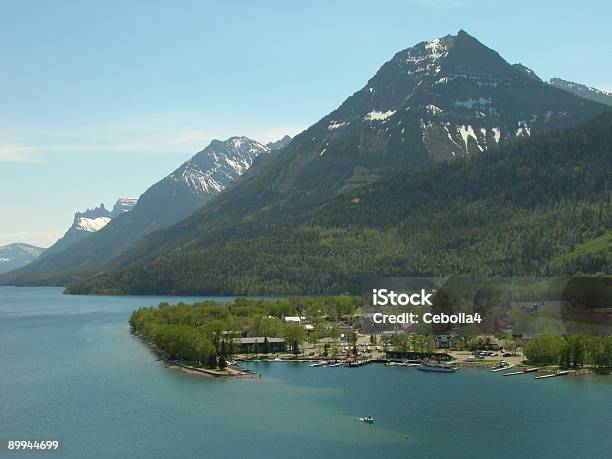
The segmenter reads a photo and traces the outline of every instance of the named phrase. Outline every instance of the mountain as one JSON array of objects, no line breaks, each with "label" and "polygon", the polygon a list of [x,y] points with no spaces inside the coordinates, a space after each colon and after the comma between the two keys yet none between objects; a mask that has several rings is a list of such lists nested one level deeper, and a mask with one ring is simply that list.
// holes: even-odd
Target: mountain
[{"label": "mountain", "polygon": [[602,113],[606,108],[548,85],[518,67],[509,64],[495,52],[461,30],[457,35],[420,43],[398,53],[378,71],[366,85],[346,100],[340,107],[294,138],[266,170],[258,185],[246,193],[254,208],[282,199],[293,193],[301,194],[300,205],[308,206],[332,195],[338,191],[374,181],[399,169],[415,167],[437,161],[455,158],[497,147],[531,134],[572,125],[592,118]]},{"label": "mountain", "polygon": [[541,78],[531,69],[527,67],[520,63],[513,64],[514,68],[520,71],[529,77],[534,79],[539,82],[542,82]]},{"label": "mountain", "polygon": [[285,136],[277,141],[267,143],[265,146],[271,150],[276,150],[280,149],[284,147],[291,141],[292,137],[288,135],[285,135]]},{"label": "mountain", "polygon": [[[423,42],[400,52],[387,62],[365,86],[350,97],[337,109],[291,140],[282,150],[273,152],[255,165],[234,185],[189,218],[163,231],[158,231],[139,241],[105,267],[105,272],[133,272],[143,276],[143,285],[126,287],[127,291],[232,292],[227,283],[235,276],[246,275],[258,279],[238,254],[241,249],[253,255],[253,250],[259,249],[266,262],[277,265],[277,260],[265,251],[275,249],[269,244],[258,245],[259,241],[269,241],[273,234],[289,226],[301,223],[308,214],[329,201],[401,171],[409,171],[443,161],[467,157],[524,140],[534,134],[575,125],[598,116],[607,110],[606,106],[579,97],[545,83],[521,66],[512,65],[463,30],[456,35]],[[192,273],[191,285],[178,284],[177,275],[166,272],[166,267],[176,270],[183,266]],[[284,271],[270,273],[266,283],[291,276],[291,267],[283,265]],[[164,278],[157,278],[157,283],[147,283],[146,268],[155,265],[153,272],[164,272]],[[298,264],[300,255],[294,252],[289,241],[275,241],[295,258],[287,258]],[[290,285],[267,285],[269,291],[291,291]],[[113,274],[104,288],[115,288]],[[253,291],[241,284],[234,292]],[[476,184],[485,179],[476,175],[469,177]],[[220,264],[218,269],[212,269],[211,259]],[[244,241],[245,246],[236,246],[234,241]],[[216,276],[214,282],[206,276]],[[315,270],[322,266],[313,264]]]},{"label": "mountain", "polygon": [[22,243],[7,244],[9,245],[0,246],[0,273],[5,273],[24,266],[30,263],[39,256],[46,249]]},{"label": "mountain", "polygon": [[568,81],[558,78],[552,78],[549,82],[550,85],[569,92],[585,99],[598,102],[612,107],[612,93],[611,93],[581,84]]},{"label": "mountain", "polygon": [[99,207],[80,212],[75,213],[73,223],[64,235],[50,247],[45,251],[42,256],[43,258],[66,249],[75,243],[100,230],[106,226],[112,219],[122,214],[131,210],[137,203],[137,199],[127,198],[119,198],[111,211],[107,210],[102,202]]},{"label": "mountain", "polygon": [[102,265],[121,253],[132,243],[144,235],[156,230],[168,227],[187,217],[218,193],[223,190],[235,179],[248,169],[257,156],[270,151],[266,146],[245,137],[233,137],[225,141],[215,140],[169,175],[152,186],[142,194],[131,211],[125,212],[113,219],[101,229],[67,248],[45,257],[21,270],[14,272],[0,280],[3,284],[63,284],[67,281],[98,270]]},{"label": "mountain", "polygon": [[584,125],[534,136],[496,150],[385,177],[376,183],[337,196],[303,216],[299,221],[290,218],[276,219],[274,229],[260,230],[261,221],[250,218],[244,219],[222,235],[208,232],[206,245],[196,238],[164,254],[120,270],[105,273],[69,287],[71,293],[246,294],[276,294],[360,292],[366,279],[381,276],[396,277],[414,275],[509,276],[572,275],[580,272],[610,274],[610,229],[612,225],[612,202],[610,198],[609,168],[612,155],[612,112]]},{"label": "mountain", "polygon": [[120,215],[131,210],[137,205],[138,199],[132,198],[119,198],[114,205],[110,213],[110,218],[115,218]]}]

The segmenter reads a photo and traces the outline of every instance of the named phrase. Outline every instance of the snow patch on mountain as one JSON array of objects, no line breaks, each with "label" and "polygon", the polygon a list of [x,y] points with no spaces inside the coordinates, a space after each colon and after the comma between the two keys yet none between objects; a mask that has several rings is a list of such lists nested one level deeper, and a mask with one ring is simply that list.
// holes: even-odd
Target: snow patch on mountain
[{"label": "snow patch on mountain", "polygon": [[496,127],[492,128],[492,129],[494,136],[495,141],[498,145],[499,144],[501,137],[501,132],[499,128]]},{"label": "snow patch on mountain", "polygon": [[348,122],[345,122],[331,121],[329,125],[328,126],[328,130],[332,130],[336,129],[341,128],[349,124]]},{"label": "snow patch on mountain", "polygon": [[426,106],[426,110],[431,114],[435,116],[436,115],[443,113],[443,110],[437,106],[432,104],[430,104]]},{"label": "snow patch on mountain", "polygon": [[526,136],[530,136],[531,134],[531,130],[526,121],[519,121],[518,126],[516,133],[516,137]]},{"label": "snow patch on mountain", "polygon": [[368,113],[365,117],[366,120],[371,121],[383,121],[394,115],[396,112],[396,110],[389,110],[384,112],[380,111],[372,111]]},{"label": "snow patch on mountain", "polygon": [[90,232],[94,232],[98,231],[108,224],[112,219],[109,217],[103,217],[93,218],[79,217],[76,225],[76,229],[83,231]]}]

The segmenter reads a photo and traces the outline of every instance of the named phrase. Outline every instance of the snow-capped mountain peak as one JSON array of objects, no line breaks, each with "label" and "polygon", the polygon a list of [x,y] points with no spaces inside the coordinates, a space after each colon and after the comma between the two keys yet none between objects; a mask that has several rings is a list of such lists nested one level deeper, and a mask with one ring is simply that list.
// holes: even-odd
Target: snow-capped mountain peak
[{"label": "snow-capped mountain peak", "polygon": [[119,215],[123,213],[127,212],[133,209],[136,204],[137,204],[138,200],[137,198],[119,198],[114,205],[112,211],[110,212],[112,219]]},{"label": "snow-capped mountain peak", "polygon": [[39,256],[45,249],[27,244],[21,243],[14,243],[3,246],[0,246],[0,273],[4,273],[24,266],[30,263]]},{"label": "snow-capped mountain peak", "polygon": [[574,94],[585,99],[602,103],[609,106],[612,106],[612,93],[596,88],[558,78],[551,78],[548,84],[555,87]]},{"label": "snow-capped mountain peak", "polygon": [[205,194],[218,193],[224,189],[234,180],[248,169],[258,155],[269,152],[270,148],[258,142],[243,136],[235,136],[224,141],[214,140],[206,147],[169,176],[169,180],[185,182],[190,189],[199,194]]},{"label": "snow-capped mountain peak", "polygon": [[66,249],[75,243],[83,239],[92,233],[98,232],[119,215],[129,211],[136,205],[138,199],[128,198],[119,198],[111,211],[107,210],[102,202],[98,207],[75,213],[73,223],[63,236],[44,252],[41,258],[48,256]]},{"label": "snow-capped mountain peak", "polygon": [[381,157],[386,163],[405,162],[409,164],[450,159],[484,151],[534,133],[566,126],[589,117],[601,109],[555,90],[541,80],[534,71],[521,64],[511,65],[496,52],[462,30],[456,34],[421,42],[397,53],[379,69],[363,88],[347,99],[339,108],[297,137],[303,145],[300,150],[306,151],[319,161],[330,161],[343,155]]}]

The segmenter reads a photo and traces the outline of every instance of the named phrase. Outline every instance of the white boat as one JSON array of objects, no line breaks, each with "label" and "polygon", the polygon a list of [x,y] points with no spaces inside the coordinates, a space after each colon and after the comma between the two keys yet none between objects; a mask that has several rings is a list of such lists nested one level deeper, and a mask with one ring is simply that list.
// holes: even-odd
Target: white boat
[{"label": "white boat", "polygon": [[448,363],[441,363],[423,362],[416,368],[421,371],[441,372],[445,372],[449,373],[452,372],[456,372],[458,368],[453,366]]},{"label": "white boat", "polygon": [[492,372],[497,372],[508,369],[513,368],[518,364],[500,364],[499,366],[495,367],[490,370]]},{"label": "white boat", "polygon": [[333,368],[338,367],[344,365],[344,363],[342,362],[338,362],[336,363],[330,364],[327,366]]},{"label": "white boat", "polygon": [[328,365],[328,362],[326,361],[321,361],[314,363],[308,366],[313,367],[319,367]]},{"label": "white boat", "polygon": [[358,419],[361,421],[369,424],[373,424],[374,422],[374,420],[372,416],[365,416],[367,417],[362,417]]}]

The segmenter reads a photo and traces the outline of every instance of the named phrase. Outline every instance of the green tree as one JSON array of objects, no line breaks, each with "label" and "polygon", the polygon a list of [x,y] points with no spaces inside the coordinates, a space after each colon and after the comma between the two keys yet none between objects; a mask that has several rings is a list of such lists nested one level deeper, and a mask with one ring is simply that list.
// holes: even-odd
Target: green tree
[{"label": "green tree", "polygon": [[563,338],[556,336],[537,336],[527,342],[524,347],[524,351],[525,355],[529,361],[535,364],[552,365],[560,362],[563,348],[565,344]]},{"label": "green tree", "polygon": [[304,341],[305,335],[304,329],[301,325],[297,324],[290,323],[285,326],[285,337],[286,341],[290,347],[295,357],[300,353],[300,347]]},{"label": "green tree", "polygon": [[408,335],[404,333],[402,333],[394,335],[392,340],[396,351],[402,352],[406,352],[409,350],[410,346],[410,339]]}]

